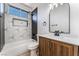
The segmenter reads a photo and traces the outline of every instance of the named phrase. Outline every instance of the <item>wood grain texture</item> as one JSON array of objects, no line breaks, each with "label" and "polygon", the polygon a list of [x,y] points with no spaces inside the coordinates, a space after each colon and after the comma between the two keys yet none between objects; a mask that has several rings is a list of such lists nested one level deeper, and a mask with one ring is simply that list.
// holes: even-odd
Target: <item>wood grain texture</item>
[{"label": "wood grain texture", "polygon": [[49,40],[44,38],[42,38],[40,37],[39,44],[39,55],[42,56],[49,56],[50,54],[50,49]]},{"label": "wood grain texture", "polygon": [[78,54],[79,50],[78,52],[78,46],[76,46],[66,43],[53,40],[47,39],[49,38],[39,37],[39,55],[42,56],[77,56],[79,53]]}]

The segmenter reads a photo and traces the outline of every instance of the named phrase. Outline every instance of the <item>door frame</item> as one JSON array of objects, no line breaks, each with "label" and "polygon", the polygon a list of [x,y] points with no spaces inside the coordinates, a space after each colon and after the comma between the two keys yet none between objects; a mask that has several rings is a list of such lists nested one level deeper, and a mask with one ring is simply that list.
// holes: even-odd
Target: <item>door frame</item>
[{"label": "door frame", "polygon": [[[37,33],[36,34],[38,33],[38,7],[37,7],[31,12],[31,28],[33,23],[32,23],[32,14],[35,10],[37,10],[37,15],[36,15],[36,18],[37,18]],[[36,37],[37,37],[37,34]],[[37,38],[36,41],[37,41]],[[33,33],[33,32],[31,31]],[[32,34],[31,34],[32,35]],[[32,37],[32,36],[31,36]]]}]

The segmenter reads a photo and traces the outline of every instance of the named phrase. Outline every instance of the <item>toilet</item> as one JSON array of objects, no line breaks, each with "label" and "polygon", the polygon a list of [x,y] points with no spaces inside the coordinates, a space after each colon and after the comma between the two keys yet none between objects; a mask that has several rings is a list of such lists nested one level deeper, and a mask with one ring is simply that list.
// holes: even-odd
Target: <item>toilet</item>
[{"label": "toilet", "polygon": [[28,47],[28,48],[30,51],[30,55],[33,56],[37,56],[37,53],[36,52],[38,47],[38,43],[34,41],[30,43]]}]

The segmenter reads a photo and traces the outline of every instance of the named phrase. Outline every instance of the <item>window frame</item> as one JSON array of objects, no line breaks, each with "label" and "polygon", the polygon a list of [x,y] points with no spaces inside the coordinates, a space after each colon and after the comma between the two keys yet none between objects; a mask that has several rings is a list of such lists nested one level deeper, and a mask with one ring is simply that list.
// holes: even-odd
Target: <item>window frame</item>
[{"label": "window frame", "polygon": [[[8,4],[8,14],[13,15],[9,13],[9,8],[11,7],[19,10],[20,12],[19,13],[21,14],[21,11],[27,12],[25,13],[27,14],[26,17],[22,17],[23,18],[27,18],[28,19],[29,18],[29,14],[30,12],[22,9],[18,7],[13,6]],[[21,16],[21,15],[19,16],[17,17],[21,17]],[[17,16],[18,15],[15,15],[13,16]]]}]

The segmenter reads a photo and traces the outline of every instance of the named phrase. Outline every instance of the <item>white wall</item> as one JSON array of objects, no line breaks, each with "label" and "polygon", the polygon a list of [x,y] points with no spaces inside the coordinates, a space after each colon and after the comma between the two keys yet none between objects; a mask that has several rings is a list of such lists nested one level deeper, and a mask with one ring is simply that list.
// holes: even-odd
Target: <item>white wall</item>
[{"label": "white wall", "polygon": [[[50,33],[49,32],[49,16],[48,18],[49,14],[49,5],[47,4],[40,4],[38,7],[38,34]],[[45,26],[43,26],[43,22],[46,21],[47,25]]]},{"label": "white wall", "polygon": [[[49,5],[47,4],[41,4],[38,8],[38,34],[50,33],[49,32]],[[79,37],[79,3],[70,3],[70,31],[71,33],[70,34],[75,36],[78,37]],[[44,22],[42,21],[46,21],[47,23],[46,27],[45,25],[44,27],[42,23]]]},{"label": "white wall", "polygon": [[70,30],[72,35],[77,36],[75,37],[79,37],[79,3],[70,3],[70,20],[71,24],[70,29],[72,30]]}]

